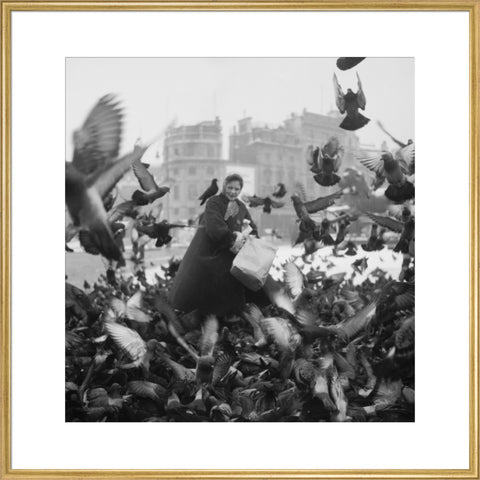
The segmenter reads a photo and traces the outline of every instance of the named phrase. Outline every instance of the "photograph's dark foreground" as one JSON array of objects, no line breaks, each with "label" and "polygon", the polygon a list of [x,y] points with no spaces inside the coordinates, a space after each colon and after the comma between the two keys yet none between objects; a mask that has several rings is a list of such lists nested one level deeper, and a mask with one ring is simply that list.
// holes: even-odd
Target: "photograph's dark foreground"
[{"label": "photograph's dark foreground", "polygon": [[[204,319],[202,328],[196,315],[180,316],[167,304],[168,291],[178,266],[174,261],[165,270],[165,280],[156,275],[157,283],[149,284],[140,268],[135,277],[123,277],[110,271],[91,287],[82,290],[67,283],[66,298],[66,421],[414,421],[414,283],[387,280],[379,269],[375,282],[367,280],[356,286],[339,275],[328,276],[312,269],[305,277],[294,263],[288,261],[283,269],[284,280],[275,282],[271,295],[275,302],[289,309],[294,305],[294,314],[272,304],[261,310],[254,304],[248,304],[241,315],[222,318],[220,322],[213,315]],[[195,355],[206,353],[199,361]],[[316,326],[316,319],[321,319],[321,326]]]}]

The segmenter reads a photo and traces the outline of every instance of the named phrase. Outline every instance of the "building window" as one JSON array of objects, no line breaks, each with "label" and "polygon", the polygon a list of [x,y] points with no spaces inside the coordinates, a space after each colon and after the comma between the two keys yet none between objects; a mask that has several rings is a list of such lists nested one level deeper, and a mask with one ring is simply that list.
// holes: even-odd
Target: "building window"
[{"label": "building window", "polygon": [[173,199],[175,200],[179,200],[179,187],[178,185],[174,185],[173,190]]},{"label": "building window", "polygon": [[266,152],[265,154],[265,158],[268,162],[269,161],[271,157],[270,152]]},{"label": "building window", "polygon": [[188,169],[188,174],[191,175],[195,175],[197,171],[196,168],[197,167],[190,166]]},{"label": "building window", "polygon": [[174,208],[173,211],[174,216],[177,217],[179,216],[179,208]]},{"label": "building window", "polygon": [[173,173],[174,176],[178,177],[179,173],[179,172],[178,168],[174,168],[172,173]]},{"label": "building window", "polygon": [[180,154],[179,151],[179,149],[178,148],[174,148],[174,155],[177,156]]},{"label": "building window", "polygon": [[188,199],[191,200],[196,200],[198,196],[197,191],[197,184],[191,183],[193,184],[189,184],[188,195]]},{"label": "building window", "polygon": [[263,184],[266,186],[271,186],[272,182],[272,173],[271,169],[265,169],[263,172]]},{"label": "building window", "polygon": [[296,173],[294,169],[290,169],[288,175],[289,175],[289,179],[292,183],[293,182],[296,180]]},{"label": "building window", "polygon": [[188,213],[189,211],[189,215],[187,215],[191,218],[194,218],[196,214],[196,208],[191,208],[193,207],[189,208]]},{"label": "building window", "polygon": [[214,175],[215,171],[214,167],[212,166],[207,166],[206,170],[206,174],[209,175]]}]

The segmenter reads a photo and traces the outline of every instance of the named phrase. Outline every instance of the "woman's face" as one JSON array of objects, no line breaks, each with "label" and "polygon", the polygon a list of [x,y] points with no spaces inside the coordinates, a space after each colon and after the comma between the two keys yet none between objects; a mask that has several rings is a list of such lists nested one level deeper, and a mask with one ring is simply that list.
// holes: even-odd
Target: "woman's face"
[{"label": "woman's face", "polygon": [[232,181],[230,182],[225,184],[224,187],[224,192],[228,199],[230,200],[234,200],[237,198],[241,191],[242,187],[239,181]]}]

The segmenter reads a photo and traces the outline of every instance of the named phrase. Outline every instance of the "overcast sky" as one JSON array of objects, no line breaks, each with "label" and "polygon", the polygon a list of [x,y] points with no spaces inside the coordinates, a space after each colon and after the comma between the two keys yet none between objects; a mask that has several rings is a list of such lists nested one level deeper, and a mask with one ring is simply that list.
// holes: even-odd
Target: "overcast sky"
[{"label": "overcast sky", "polygon": [[224,158],[228,157],[228,135],[238,120],[249,115],[253,120],[278,125],[293,112],[300,114],[304,108],[315,113],[325,113],[336,108],[332,78],[335,71],[344,92],[349,88],[357,90],[356,71],[360,76],[367,101],[365,116],[372,120],[369,124],[356,132],[362,143],[378,145],[387,138],[374,122],[378,119],[397,138],[403,141],[414,137],[414,58],[368,58],[352,69],[344,72],[336,69],[336,58],[69,58],[66,62],[66,158],[70,161],[72,154],[72,132],[80,127],[96,101],[106,93],[116,93],[125,106],[125,127],[121,152],[130,150],[138,136],[147,141],[159,136],[173,119],[178,125],[193,124],[219,116],[222,122],[224,137]]}]

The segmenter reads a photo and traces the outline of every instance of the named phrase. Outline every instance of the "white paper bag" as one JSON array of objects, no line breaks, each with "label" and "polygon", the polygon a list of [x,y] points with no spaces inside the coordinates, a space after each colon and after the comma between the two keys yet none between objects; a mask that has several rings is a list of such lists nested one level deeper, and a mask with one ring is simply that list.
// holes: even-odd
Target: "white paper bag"
[{"label": "white paper bag", "polygon": [[258,291],[263,287],[274,260],[276,253],[276,249],[272,246],[264,241],[253,237],[247,237],[246,241],[239,252],[234,259],[231,270],[231,274],[241,282],[246,287],[253,291]]}]

